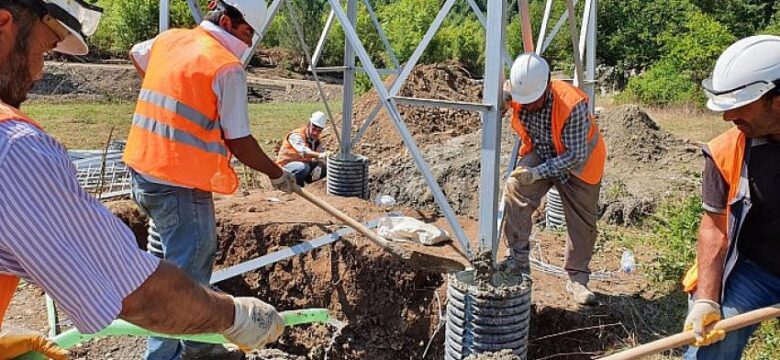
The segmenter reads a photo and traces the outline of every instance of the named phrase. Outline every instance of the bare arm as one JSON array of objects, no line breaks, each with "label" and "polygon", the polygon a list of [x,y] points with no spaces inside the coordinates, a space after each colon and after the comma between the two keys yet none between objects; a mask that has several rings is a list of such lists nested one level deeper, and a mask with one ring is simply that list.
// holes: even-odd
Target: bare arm
[{"label": "bare arm", "polygon": [[727,229],[727,215],[710,212],[705,212],[702,219],[699,231],[699,237],[697,245],[698,267],[699,274],[696,295],[698,299],[705,299],[720,302],[721,285],[726,255],[728,248]]},{"label": "bare arm", "polygon": [[162,333],[188,334],[207,333],[222,333],[234,323],[234,302],[230,296],[212,291],[194,282],[179,269],[163,260],[156,271],[137,289],[123,300],[120,318],[146,329]]},{"label": "bare arm", "polygon": [[273,161],[266,154],[259,145],[254,137],[250,135],[242,138],[236,139],[225,140],[226,145],[239,161],[253,169],[261,172],[273,179],[280,178],[283,174],[283,170]]}]

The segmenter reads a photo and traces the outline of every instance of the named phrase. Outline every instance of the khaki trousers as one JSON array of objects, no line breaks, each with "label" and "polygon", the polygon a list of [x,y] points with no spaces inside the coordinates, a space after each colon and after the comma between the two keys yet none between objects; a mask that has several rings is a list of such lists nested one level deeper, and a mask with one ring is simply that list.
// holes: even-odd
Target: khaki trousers
[{"label": "khaki trousers", "polygon": [[[504,230],[505,240],[510,256],[522,261],[528,261],[530,248],[529,239],[533,225],[531,217],[534,211],[539,207],[542,197],[547,193],[551,186],[555,185],[561,196],[563,202],[566,219],[568,237],[564,263],[564,268],[572,281],[587,285],[590,272],[589,266],[597,236],[597,205],[601,183],[592,186],[572,175],[567,182],[563,183],[549,179],[541,180],[529,185],[522,185],[516,179],[511,178],[507,181],[504,196],[506,221]],[[541,159],[534,153],[530,153],[519,160],[519,165],[532,168],[541,164]]]}]

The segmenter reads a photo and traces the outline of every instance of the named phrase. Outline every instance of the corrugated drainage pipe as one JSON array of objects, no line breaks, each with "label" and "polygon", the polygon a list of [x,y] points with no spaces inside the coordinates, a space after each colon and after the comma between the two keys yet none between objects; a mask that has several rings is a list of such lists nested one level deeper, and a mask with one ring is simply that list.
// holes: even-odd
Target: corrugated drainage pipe
[{"label": "corrugated drainage pipe", "polygon": [[368,185],[369,175],[369,162],[367,158],[363,156],[352,154],[335,154],[328,159],[327,178],[327,190],[329,194],[344,197],[356,197],[364,199],[368,199],[370,194]]},{"label": "corrugated drainage pipe", "polygon": [[551,187],[546,197],[545,226],[549,229],[563,229],[566,225],[566,221],[563,202],[559,192],[556,187]]},{"label": "corrugated drainage pipe", "polygon": [[496,287],[476,284],[473,269],[449,276],[445,347],[445,360],[461,360],[470,355],[486,352],[497,352],[508,348],[522,359],[527,359],[527,353],[531,300],[531,279],[526,277],[513,279],[509,284],[505,282]]}]

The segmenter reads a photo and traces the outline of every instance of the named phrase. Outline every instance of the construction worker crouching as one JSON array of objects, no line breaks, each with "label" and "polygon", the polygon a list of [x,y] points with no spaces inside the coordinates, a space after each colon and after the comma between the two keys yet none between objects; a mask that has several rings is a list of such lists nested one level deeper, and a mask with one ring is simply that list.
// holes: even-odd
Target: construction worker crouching
[{"label": "construction worker crouching", "polygon": [[323,151],[323,148],[320,137],[323,130],[327,123],[327,115],[319,111],[312,114],[307,125],[289,132],[286,136],[279,150],[276,163],[295,176],[297,184],[302,187],[307,183],[311,183],[326,177],[327,173],[327,160],[330,155],[328,151]]},{"label": "construction worker crouching", "polygon": [[569,238],[567,244],[564,267],[569,276],[566,289],[578,304],[593,304],[596,300],[595,296],[587,286],[590,272],[589,265],[597,235],[597,204],[606,156],[606,147],[595,121],[588,110],[588,97],[583,91],[563,81],[551,79],[549,64],[535,53],[524,53],[517,57],[511,69],[510,88],[511,100],[507,104],[512,112],[512,126],[522,141],[518,166],[507,181],[504,198],[507,218],[504,232],[509,252],[508,257],[500,264],[499,270],[530,273],[529,254],[529,239],[533,225],[531,217],[552,185],[557,187],[563,201]]},{"label": "construction worker crouching", "polygon": [[[250,168],[268,175],[276,189],[290,193],[295,189],[294,177],[274,163],[263,151],[251,133],[248,111],[246,73],[240,58],[252,44],[254,33],[262,29],[267,16],[265,2],[256,0],[215,0],[210,2],[211,11],[200,25],[193,29],[172,29],[133,47],[130,56],[143,78],[143,82],[123,158],[132,171],[132,198],[149,218],[149,252],[175,264],[200,283],[209,284],[217,246],[216,220],[212,193],[230,194],[236,191],[239,181],[231,165],[232,155]],[[224,347],[188,342],[150,338],[145,358],[149,360],[196,359],[223,356],[226,352]]]},{"label": "construction worker crouching", "polygon": [[763,35],[749,37],[736,42],[724,51],[716,62],[712,77],[704,81],[702,85],[708,98],[707,107],[713,111],[722,112],[724,121],[733,122],[736,126],[712,140],[704,147],[705,163],[702,186],[703,213],[697,246],[697,263],[688,273],[683,283],[692,300],[684,329],[694,331],[696,342],[684,355],[684,359],[739,359],[756,325],[729,332],[710,330],[715,322],[753,310],[780,303],[780,203],[780,168],[776,165],[780,158],[780,37]]},{"label": "construction worker crouching", "polygon": [[273,307],[255,298],[234,298],[199,285],[178,268],[138,249],[134,233],[79,185],[74,166],[68,156],[67,150],[20,109],[34,83],[43,77],[44,54],[54,51],[72,55],[85,55],[88,51],[85,36],[94,33],[103,10],[80,0],[9,0],[0,2],[0,219],[0,360],[12,359],[33,350],[55,360],[68,359],[68,353],[38,333],[9,326],[2,321],[21,279],[38,286],[53,298],[81,333],[96,333],[120,318],[151,331],[173,334],[221,333],[230,341],[246,349],[259,348],[281,336],[284,326],[282,318]]}]

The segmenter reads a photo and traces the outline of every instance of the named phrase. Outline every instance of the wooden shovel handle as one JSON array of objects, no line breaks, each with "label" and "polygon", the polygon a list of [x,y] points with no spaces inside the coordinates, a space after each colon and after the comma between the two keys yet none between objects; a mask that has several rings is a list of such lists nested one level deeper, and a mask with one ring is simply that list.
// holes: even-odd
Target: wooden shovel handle
[{"label": "wooden shovel handle", "polygon": [[404,251],[387,240],[379,236],[363,224],[355,220],[339,210],[300,187],[296,185],[294,192],[313,204],[336,218],[363,235],[376,244],[386,250],[401,257],[408,258],[412,255]]},{"label": "wooden shovel handle", "polygon": [[[672,349],[688,345],[694,342],[695,338],[692,331],[686,331],[649,343],[599,359],[604,360],[629,360],[638,359]],[[719,330],[725,330],[726,333],[765,321],[780,317],[780,303],[772,306],[759,309],[742,314],[720,321],[714,325],[714,329]]]}]

